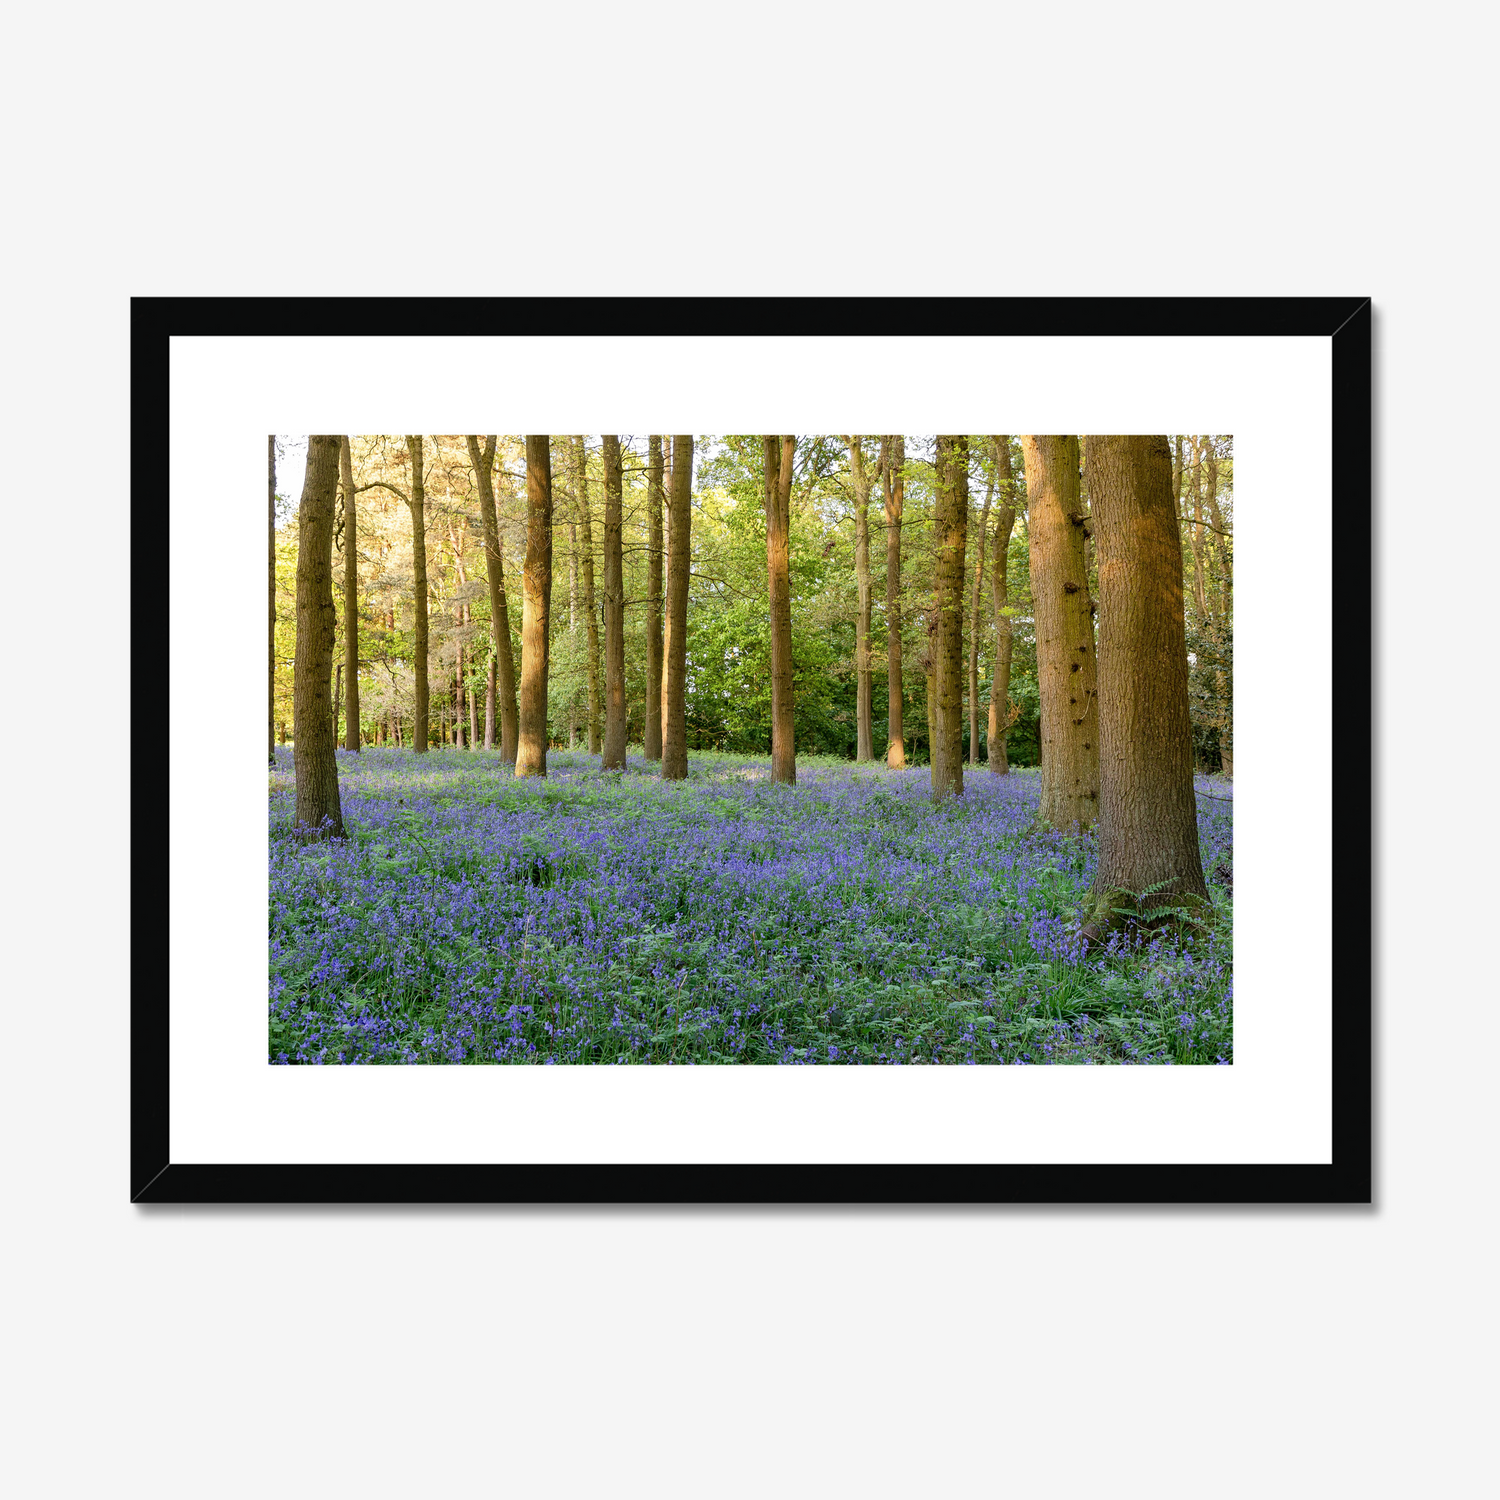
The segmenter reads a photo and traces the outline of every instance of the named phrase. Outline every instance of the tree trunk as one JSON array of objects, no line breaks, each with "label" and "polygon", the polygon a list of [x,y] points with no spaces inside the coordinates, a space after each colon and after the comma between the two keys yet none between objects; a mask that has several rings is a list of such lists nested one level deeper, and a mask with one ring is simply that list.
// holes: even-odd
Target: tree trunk
[{"label": "tree trunk", "polygon": [[[663,493],[666,535],[663,562],[663,596],[669,599],[671,587],[672,555],[674,534],[672,527],[673,479],[672,469],[674,456],[671,443],[663,434],[665,453],[665,485]],[[666,660],[670,652],[670,620],[664,617],[663,628],[664,641],[660,707],[661,728],[664,748],[666,739],[668,701],[666,673]]]},{"label": "tree trunk", "polygon": [[418,754],[427,753],[430,718],[428,667],[428,608],[424,508],[423,435],[406,435],[412,473],[410,507],[413,529],[413,563],[415,614],[413,651],[414,655],[415,699],[413,729],[413,751]]},{"label": "tree trunk", "polygon": [[938,434],[936,452],[936,487],[933,510],[934,542],[937,550],[934,603],[937,627],[934,656],[934,682],[936,693],[931,777],[933,802],[963,794],[962,729],[963,603],[968,515],[967,436]]},{"label": "tree trunk", "polygon": [[1188,527],[1194,561],[1193,574],[1193,589],[1199,623],[1206,625],[1211,620],[1205,586],[1204,551],[1202,528],[1203,515],[1202,492],[1203,470],[1203,438],[1199,437],[1195,439],[1195,459],[1193,473],[1193,494],[1194,524]]},{"label": "tree trunk", "polygon": [[342,691],[343,663],[341,662],[335,665],[334,686],[332,700],[331,731],[336,745],[339,737],[338,733]]},{"label": "tree trunk", "polygon": [[[482,451],[475,436],[467,437],[470,458],[476,473],[486,546],[486,569],[491,610],[493,647],[492,672],[499,698],[502,762],[514,764],[516,754],[517,730],[516,686],[503,573],[503,541],[499,532],[491,475],[496,443],[496,435],[487,435]],[[486,743],[489,748],[492,736],[487,733]]]},{"label": "tree trunk", "polygon": [[886,593],[888,676],[888,737],[887,766],[892,769],[904,769],[903,678],[901,628],[901,535],[904,498],[904,436],[895,435],[882,440],[882,461],[887,529],[886,540]]},{"label": "tree trunk", "polygon": [[549,622],[552,579],[552,491],[550,439],[546,434],[525,436],[528,532],[525,558],[519,727],[516,776],[545,776],[547,771],[548,715]]},{"label": "tree trunk", "polygon": [[980,633],[980,606],[986,553],[987,525],[997,477],[993,468],[988,479],[978,535],[978,541],[971,611],[971,620],[968,656],[968,696],[969,764],[977,769],[979,762],[978,739],[978,653]]},{"label": "tree trunk", "polygon": [[1093,517],[1097,532],[1100,595],[1099,706],[1102,745],[1096,909],[1085,934],[1092,940],[1116,920],[1118,908],[1134,909],[1139,894],[1145,907],[1194,906],[1206,901],[1193,782],[1180,535],[1172,494],[1171,455],[1166,436],[1089,436],[1086,441]]},{"label": "tree trunk", "polygon": [[1095,645],[1084,554],[1087,518],[1081,509],[1077,437],[1028,435],[1021,437],[1027,484],[1029,549],[1041,707],[1042,786],[1038,818],[1044,825],[1067,831],[1092,827],[1098,812],[1100,762]]},{"label": "tree trunk", "polygon": [[294,715],[295,823],[303,839],[344,836],[329,696],[336,622],[332,593],[332,546],[339,467],[338,435],[311,435],[299,512],[299,539],[297,573],[297,630],[294,672]]},{"label": "tree trunk", "polygon": [[576,671],[578,651],[578,604],[579,582],[577,514],[577,490],[575,478],[569,509],[569,614],[568,618],[569,640],[568,748],[570,752],[577,747],[577,702]]},{"label": "tree trunk", "polygon": [[[477,750],[479,745],[478,728],[478,714],[477,695],[471,686],[466,684],[466,694],[469,706],[469,747],[471,751]],[[467,630],[471,623],[471,608],[466,602],[464,608],[464,623]],[[468,655],[469,671],[473,670],[472,650]]]},{"label": "tree trunk", "polygon": [[673,441],[670,544],[671,570],[668,585],[665,678],[667,710],[663,733],[662,779],[685,779],[687,772],[685,716],[686,612],[691,561],[690,540],[690,506],[693,453],[693,436],[675,435]]},{"label": "tree trunk", "polygon": [[771,633],[772,723],[772,781],[794,784],[796,780],[794,732],[794,697],[790,611],[789,550],[789,506],[795,454],[795,435],[767,435],[763,437],[764,489],[767,526],[768,587]]},{"label": "tree trunk", "polygon": [[602,705],[600,659],[599,617],[595,599],[591,512],[588,494],[585,436],[579,435],[576,440],[577,509],[581,535],[582,599],[587,621],[587,673],[589,702],[588,745],[590,755],[602,753]]},{"label": "tree trunk", "polygon": [[268,565],[269,593],[268,656],[268,758],[271,765],[275,764],[275,654],[276,606],[275,494],[276,466],[275,434],[268,436],[268,534],[269,542]]},{"label": "tree trunk", "polygon": [[495,711],[496,695],[496,658],[492,651],[489,659],[486,698],[484,749],[488,751],[494,748]]},{"label": "tree trunk", "polygon": [[922,660],[924,680],[924,696],[927,736],[927,748],[929,767],[933,762],[937,720],[936,713],[937,700],[935,662],[935,650],[932,634],[929,633],[927,651]]},{"label": "tree trunk", "polygon": [[360,719],[358,665],[358,569],[355,489],[352,473],[352,458],[348,436],[340,436],[340,476],[344,497],[344,543],[345,575],[344,579],[345,641],[344,659],[347,669],[347,691],[345,749],[358,753],[360,749]]},{"label": "tree trunk", "polygon": [[992,774],[1008,774],[1007,736],[1010,720],[1008,697],[1013,647],[1013,631],[1008,609],[1008,551],[1015,518],[1014,500],[1015,490],[1009,435],[997,435],[994,439],[1001,506],[997,517],[992,568],[992,597],[996,634],[996,648],[988,725],[989,768]]},{"label": "tree trunk", "polygon": [[605,494],[604,527],[604,593],[606,720],[603,747],[603,768],[624,770],[626,763],[627,729],[623,635],[624,615],[622,532],[623,482],[621,452],[617,435],[601,435]]},{"label": "tree trunk", "polygon": [[647,656],[646,705],[643,739],[644,756],[649,761],[660,761],[662,747],[662,716],[660,710],[662,698],[662,575],[663,571],[662,502],[663,461],[660,435],[650,435],[647,480],[648,562],[646,636]]},{"label": "tree trunk", "polygon": [[856,625],[857,731],[856,761],[864,762],[873,760],[871,713],[871,672],[869,643],[872,601],[869,543],[868,503],[871,484],[865,469],[861,435],[853,435],[848,440],[854,492],[856,537],[855,558],[858,597]]}]

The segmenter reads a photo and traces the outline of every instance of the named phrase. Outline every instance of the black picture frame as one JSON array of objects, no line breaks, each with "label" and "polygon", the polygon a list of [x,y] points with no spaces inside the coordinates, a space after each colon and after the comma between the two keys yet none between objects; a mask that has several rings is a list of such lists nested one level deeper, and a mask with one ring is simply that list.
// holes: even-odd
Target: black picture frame
[{"label": "black picture frame", "polygon": [[171,1162],[169,1151],[169,934],[166,902],[147,895],[162,888],[168,869],[169,830],[162,814],[162,755],[135,758],[132,765],[131,1200],[136,1203],[1059,1204],[1364,1204],[1372,1194],[1371,1047],[1371,298],[790,299],[383,299],[135,298],[131,305],[132,556],[132,680],[155,680],[145,655],[162,639],[165,606],[158,573],[163,481],[159,458],[169,445],[169,340],[175,335],[359,336],[374,328],[405,327],[431,335],[568,335],[608,328],[617,334],[757,334],[783,326],[807,335],[1004,334],[1014,337],[1205,336],[1319,337],[1331,340],[1332,517],[1339,537],[1331,581],[1333,611],[1343,628],[1333,692],[1332,845],[1333,852],[1332,1161],[1324,1164],[661,1164],[212,1164]]}]

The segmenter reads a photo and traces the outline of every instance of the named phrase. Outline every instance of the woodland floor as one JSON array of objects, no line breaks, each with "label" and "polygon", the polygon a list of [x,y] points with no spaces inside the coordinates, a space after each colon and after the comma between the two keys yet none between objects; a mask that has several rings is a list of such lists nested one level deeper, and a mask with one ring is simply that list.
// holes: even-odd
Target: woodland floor
[{"label": "woodland floor", "polygon": [[[274,1063],[807,1063],[1208,1064],[1232,1062],[1232,903],[1227,888],[1211,877],[1214,906],[1208,932],[1189,938],[1127,934],[1085,960],[1075,934],[1094,871],[1095,841],[1033,829],[1038,773],[966,768],[966,797],[934,809],[927,772],[800,758],[795,788],[771,784],[768,759],[692,753],[688,781],[667,784],[636,754],[623,774],[605,775],[586,753],[550,751],[546,780],[517,781],[495,754],[440,750],[422,759],[395,748],[338,754],[346,839],[303,847],[292,838],[293,786],[291,749],[280,748],[270,779],[270,1061]],[[1229,866],[1232,839],[1232,789],[1200,779],[1200,832],[1205,872]]]}]

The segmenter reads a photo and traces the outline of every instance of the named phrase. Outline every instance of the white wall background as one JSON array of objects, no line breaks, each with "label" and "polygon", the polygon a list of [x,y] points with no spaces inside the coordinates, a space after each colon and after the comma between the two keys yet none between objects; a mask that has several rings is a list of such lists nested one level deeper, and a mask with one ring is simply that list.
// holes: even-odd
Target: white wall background
[{"label": "white wall background", "polygon": [[[9,615],[7,1082],[7,1472],[25,1496],[745,1495],[1292,1496],[1477,1493],[1492,1341],[1494,981],[1478,972],[1492,909],[1488,561],[1493,555],[1493,167],[1484,150],[1494,17],[1448,3],[1403,16],[1304,1],[1214,12],[1172,5],[1017,14],[958,7],[565,8],[512,14],[268,5],[255,12],[155,6],[25,14],[8,37],[17,63],[0,107],[12,151],[5,349],[10,567],[24,587]],[[1335,1211],[142,1211],[126,1204],[127,779],[130,756],[152,754],[146,718],[127,744],[128,295],[151,293],[1371,294],[1376,299],[1380,781],[1378,1207]],[[206,681],[196,739],[178,752],[214,754],[214,685]]]}]

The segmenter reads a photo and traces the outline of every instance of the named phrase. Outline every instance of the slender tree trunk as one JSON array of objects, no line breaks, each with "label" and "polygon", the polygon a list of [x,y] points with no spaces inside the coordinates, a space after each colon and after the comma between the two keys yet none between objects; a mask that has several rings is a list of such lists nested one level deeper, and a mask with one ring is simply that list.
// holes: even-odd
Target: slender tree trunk
[{"label": "slender tree trunk", "polygon": [[[471,686],[466,685],[466,694],[469,706],[469,747],[471,751],[477,750],[479,745],[478,726],[478,712],[477,695]],[[466,629],[471,625],[471,608],[466,602],[464,608],[464,621]],[[473,670],[473,653],[471,650],[468,656],[469,670]]]},{"label": "slender tree trunk", "polygon": [[424,505],[425,501],[423,443],[423,435],[406,435],[411,467],[411,494],[409,503],[413,528],[413,562],[415,614],[413,651],[414,655],[415,697],[413,728],[413,751],[418,754],[427,754],[430,719],[430,704],[428,670],[428,609]]},{"label": "slender tree trunk", "polygon": [[294,764],[296,779],[295,822],[303,838],[343,837],[343,829],[329,694],[336,621],[332,592],[332,546],[339,464],[338,435],[311,435],[300,507],[297,576],[297,638],[294,671]]},{"label": "slender tree trunk", "polygon": [[275,434],[268,436],[268,570],[269,592],[268,659],[268,758],[271,765],[275,764],[275,655],[276,607],[275,495],[276,463]]},{"label": "slender tree trunk", "polygon": [[1218,453],[1212,436],[1206,439],[1208,451],[1205,497],[1210,522],[1215,529],[1211,541],[1205,537],[1205,550],[1213,559],[1210,571],[1214,595],[1213,641],[1219,664],[1215,667],[1216,725],[1218,732],[1222,775],[1233,779],[1233,724],[1231,679],[1223,664],[1230,645],[1232,633],[1232,554],[1224,521],[1218,502]]},{"label": "slender tree trunk", "polygon": [[603,768],[624,770],[626,763],[627,727],[624,657],[624,613],[622,533],[623,482],[621,452],[617,435],[601,435],[605,496],[604,523],[604,593],[606,720],[603,747]]},{"label": "slender tree trunk", "polygon": [[489,659],[486,698],[485,727],[484,748],[488,751],[494,748],[495,713],[496,697],[496,658],[492,651]]},{"label": "slender tree trunk", "polygon": [[1194,524],[1188,527],[1194,562],[1193,573],[1193,590],[1199,622],[1206,626],[1211,620],[1205,585],[1204,550],[1202,527],[1204,517],[1202,499],[1204,438],[1195,438],[1195,460],[1193,474],[1193,494]]},{"label": "slender tree trunk", "polygon": [[578,653],[578,608],[579,586],[577,514],[577,488],[575,479],[569,509],[569,649],[568,748],[570,752],[576,748],[578,696],[575,677]]},{"label": "slender tree trunk", "polygon": [[[492,623],[492,672],[499,698],[502,763],[514,764],[516,755],[517,733],[516,682],[511,645],[503,567],[503,543],[498,526],[495,498],[491,479],[496,443],[496,435],[486,435],[482,451],[476,436],[467,437],[470,459],[476,473],[486,546],[486,568]],[[492,737],[487,734],[487,749]]]},{"label": "slender tree trunk", "polygon": [[340,476],[344,497],[344,553],[345,661],[347,668],[347,692],[345,749],[358,753],[360,749],[360,735],[358,627],[358,568],[355,488],[352,473],[352,456],[347,434],[340,437]]},{"label": "slender tree trunk", "polygon": [[887,766],[892,769],[904,769],[903,674],[901,630],[901,540],[904,499],[904,436],[894,435],[883,439],[882,465],[885,499],[886,533],[886,598],[888,677],[888,737]]},{"label": "slender tree trunk", "polygon": [[647,481],[648,570],[646,635],[647,657],[646,704],[643,738],[644,757],[649,761],[660,761],[662,747],[662,716],[660,709],[662,698],[662,586],[663,564],[662,507],[663,464],[661,436],[650,434]]},{"label": "slender tree trunk", "polygon": [[582,547],[581,556],[583,589],[582,600],[587,619],[587,672],[589,703],[588,743],[590,754],[601,754],[602,738],[602,710],[599,615],[595,599],[591,511],[588,492],[585,437],[580,434],[577,438],[576,462],[578,515]]},{"label": "slender tree trunk", "polygon": [[979,529],[972,603],[970,614],[971,620],[968,656],[968,696],[969,764],[977,769],[979,762],[978,735],[978,705],[979,689],[978,656],[980,633],[980,608],[988,526],[988,517],[995,489],[996,472],[992,469],[987,482]]},{"label": "slender tree trunk", "polygon": [[795,459],[795,435],[764,435],[763,439],[764,487],[767,528],[768,587],[771,631],[772,721],[772,780],[789,784],[796,782],[793,669],[791,643],[789,556],[790,493]]},{"label": "slender tree trunk", "polygon": [[854,435],[848,439],[854,492],[856,536],[855,557],[858,596],[856,628],[857,728],[857,762],[873,761],[871,713],[871,671],[869,641],[872,605],[868,512],[871,483],[865,468],[862,436]]},{"label": "slender tree trunk", "polygon": [[968,519],[968,452],[966,435],[938,435],[936,454],[936,490],[933,509],[934,539],[937,550],[935,573],[935,611],[937,627],[934,658],[936,697],[932,767],[932,795],[934,802],[963,794],[962,727],[962,649],[965,560]]},{"label": "slender tree trunk", "polygon": [[331,729],[336,745],[339,737],[339,725],[342,691],[343,662],[335,664],[334,675],[334,686],[332,700]]},{"label": "slender tree trunk", "polygon": [[1042,788],[1038,817],[1043,824],[1062,830],[1080,830],[1093,826],[1098,810],[1100,762],[1095,647],[1084,551],[1087,518],[1080,507],[1079,448],[1076,436],[1025,435],[1022,439],[1028,497],[1030,566],[1041,703]]},{"label": "slender tree trunk", "polygon": [[549,626],[552,574],[552,491],[550,439],[547,435],[526,435],[528,523],[527,544],[524,566],[524,593],[519,738],[516,765],[516,776],[547,775]]},{"label": "slender tree trunk", "polygon": [[[666,600],[670,598],[674,534],[672,525],[673,485],[673,454],[671,441],[663,434],[665,453],[665,484],[663,494],[666,536],[663,563],[663,595]],[[664,751],[667,729],[668,705],[666,662],[670,652],[671,619],[663,618],[663,668],[661,686],[660,715]]]},{"label": "slender tree trunk", "polygon": [[922,660],[924,680],[924,695],[929,767],[933,764],[937,727],[937,700],[934,638],[930,631],[928,639],[928,649]]},{"label": "slender tree trunk", "polygon": [[1180,535],[1171,489],[1171,450],[1164,436],[1089,436],[1086,441],[1093,517],[1097,532],[1100,589],[1099,706],[1102,744],[1096,909],[1085,935],[1095,939],[1141,894],[1146,907],[1194,906],[1206,901],[1193,782]]},{"label": "slender tree trunk", "polygon": [[1013,649],[1012,623],[1008,610],[1008,551],[1015,520],[1014,497],[1014,478],[1008,434],[993,437],[1001,506],[997,517],[992,568],[992,597],[996,634],[996,647],[988,725],[989,768],[992,774],[1008,775],[1007,735],[1010,721],[1008,695]]},{"label": "slender tree trunk", "polygon": [[670,545],[671,569],[668,586],[665,677],[667,712],[663,735],[662,779],[685,779],[687,772],[685,712],[686,662],[686,611],[691,564],[690,507],[693,457],[693,436],[676,434],[673,438]]}]

